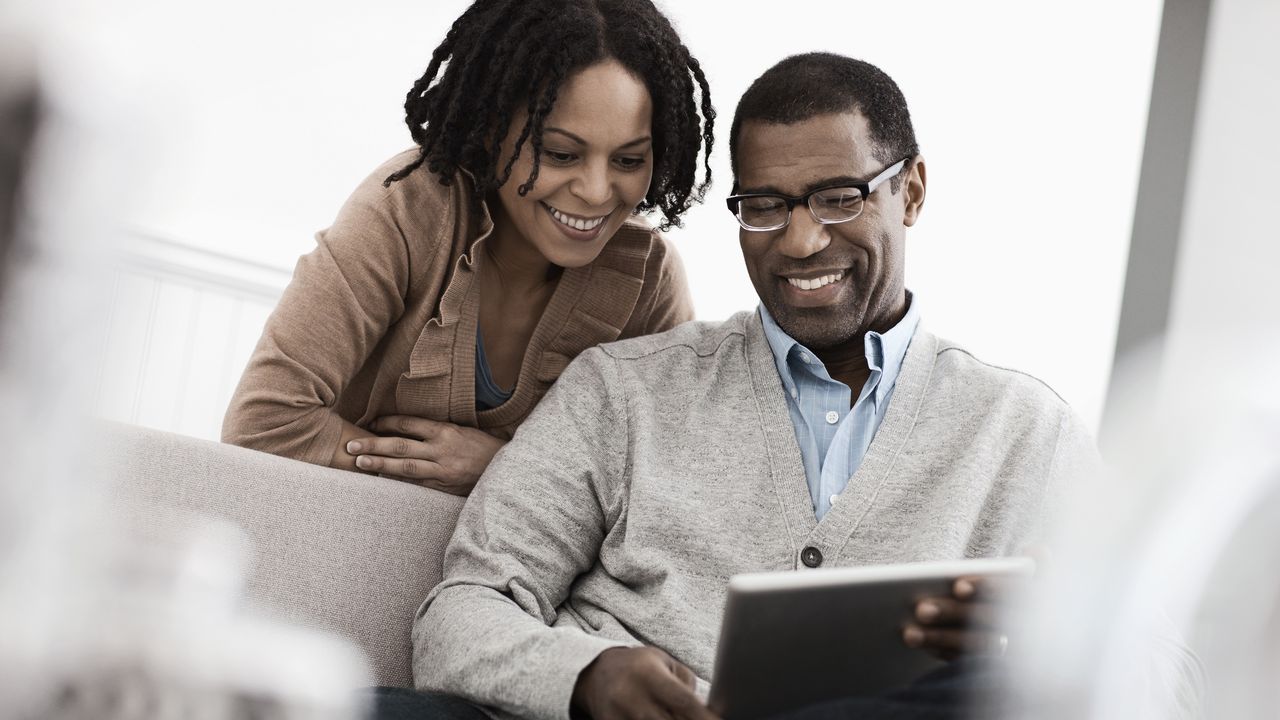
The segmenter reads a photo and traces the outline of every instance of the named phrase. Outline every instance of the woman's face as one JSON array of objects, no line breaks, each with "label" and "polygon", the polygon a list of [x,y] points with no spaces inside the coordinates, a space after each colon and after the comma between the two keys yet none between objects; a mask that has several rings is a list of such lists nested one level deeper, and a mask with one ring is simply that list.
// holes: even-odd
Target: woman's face
[{"label": "woman's face", "polygon": [[[653,156],[651,135],[652,99],[643,83],[615,60],[605,60],[576,72],[565,81],[545,122],[539,176],[530,191],[522,197],[517,190],[528,178],[532,168],[532,146],[527,141],[507,181],[496,191],[502,208],[497,223],[507,220],[516,233],[526,239],[551,263],[564,267],[578,267],[591,263],[647,193],[652,175]],[[515,117],[503,145],[502,164],[508,159],[527,116],[522,112]]]}]

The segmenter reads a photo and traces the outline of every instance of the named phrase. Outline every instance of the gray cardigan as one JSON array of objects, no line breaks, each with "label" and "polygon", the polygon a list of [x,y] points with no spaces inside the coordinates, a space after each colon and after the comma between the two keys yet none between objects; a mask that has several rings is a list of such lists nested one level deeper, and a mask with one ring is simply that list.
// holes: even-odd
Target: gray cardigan
[{"label": "gray cardigan", "polygon": [[1096,463],[1096,451],[1081,422],[1052,390],[1029,375],[991,366],[921,329],[914,335],[883,424],[837,505],[817,523],[780,380],[757,313],[741,313],[720,324],[688,323],[666,333],[599,346],[580,355],[492,464],[466,504],[445,557],[445,578],[421,607],[413,631],[416,686],[458,695],[528,718],[567,718],[573,686],[581,670],[606,648],[640,643],[661,647],[705,679],[710,676],[727,579],[738,572],[807,569],[800,559],[802,549],[817,548],[826,567],[1007,555],[1020,552],[1036,538],[1049,491],[1073,472]]}]

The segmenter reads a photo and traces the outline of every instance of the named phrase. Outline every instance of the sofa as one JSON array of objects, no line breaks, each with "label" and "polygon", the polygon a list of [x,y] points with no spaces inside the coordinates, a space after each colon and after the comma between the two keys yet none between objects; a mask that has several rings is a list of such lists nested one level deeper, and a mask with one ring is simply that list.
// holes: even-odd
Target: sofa
[{"label": "sofa", "polygon": [[112,424],[104,428],[104,441],[96,459],[113,501],[130,503],[131,512],[163,516],[150,519],[195,524],[210,516],[237,524],[252,542],[250,571],[246,581],[245,611],[343,637],[365,653],[376,684],[412,688],[410,627],[416,610],[442,575],[443,553],[465,498],[397,481],[311,465],[247,449],[138,427]]}]

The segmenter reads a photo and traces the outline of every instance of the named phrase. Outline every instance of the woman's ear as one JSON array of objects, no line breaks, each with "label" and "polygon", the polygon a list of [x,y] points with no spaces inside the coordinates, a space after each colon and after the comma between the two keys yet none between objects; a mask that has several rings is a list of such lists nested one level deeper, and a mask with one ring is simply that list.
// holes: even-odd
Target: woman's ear
[{"label": "woman's ear", "polygon": [[919,216],[924,204],[926,192],[926,168],[922,154],[912,159],[903,187],[905,205],[903,225],[910,227],[914,225]]}]

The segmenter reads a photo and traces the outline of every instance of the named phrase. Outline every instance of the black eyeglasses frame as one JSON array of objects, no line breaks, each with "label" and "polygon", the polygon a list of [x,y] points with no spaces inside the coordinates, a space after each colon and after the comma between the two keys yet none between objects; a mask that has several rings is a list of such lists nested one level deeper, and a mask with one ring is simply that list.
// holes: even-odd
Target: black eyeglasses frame
[{"label": "black eyeglasses frame", "polygon": [[[860,194],[862,204],[883,183],[899,174],[912,158],[908,157],[888,166],[873,178],[863,183],[840,183],[816,188],[800,196],[787,196],[776,193],[749,193],[732,195],[726,198],[727,207],[744,230],[759,232],[766,232],[781,229],[789,225],[792,211],[796,205],[803,203],[815,221],[821,224],[837,224],[854,220],[861,214],[861,209],[852,217],[839,220],[826,220],[818,217],[809,202],[810,198],[816,194],[830,189],[856,189]],[[757,197],[770,197],[782,200],[787,206],[786,220],[778,225],[770,227],[756,227],[746,224],[739,213],[741,201]]]}]

